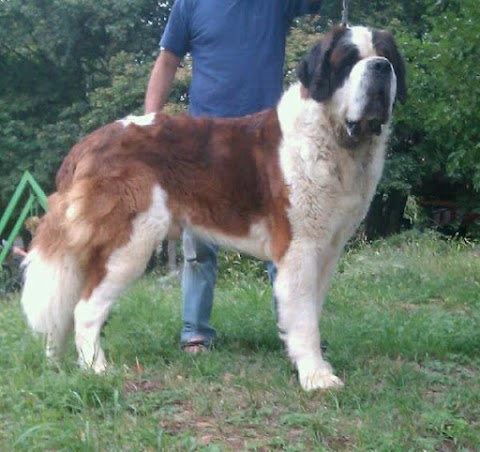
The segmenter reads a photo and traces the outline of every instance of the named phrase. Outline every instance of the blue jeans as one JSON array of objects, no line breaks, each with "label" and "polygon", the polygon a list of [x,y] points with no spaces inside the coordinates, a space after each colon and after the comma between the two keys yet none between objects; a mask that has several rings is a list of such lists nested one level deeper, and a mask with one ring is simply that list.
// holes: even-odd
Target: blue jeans
[{"label": "blue jeans", "polygon": [[[182,344],[193,338],[200,337],[204,339],[206,346],[210,346],[217,336],[216,332],[209,324],[213,306],[214,292],[217,274],[217,256],[219,247],[196,237],[186,229],[183,234],[184,262],[184,268],[182,282],[183,304],[183,326],[180,339]],[[272,262],[267,262],[267,269],[272,285],[276,274],[276,268]],[[274,297],[274,307],[276,315],[276,301]]]}]

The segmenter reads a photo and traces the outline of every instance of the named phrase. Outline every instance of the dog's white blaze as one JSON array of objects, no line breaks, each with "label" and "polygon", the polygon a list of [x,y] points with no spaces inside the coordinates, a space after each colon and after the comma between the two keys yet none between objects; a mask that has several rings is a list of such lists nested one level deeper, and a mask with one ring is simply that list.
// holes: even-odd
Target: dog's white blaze
[{"label": "dog's white blaze", "polygon": [[351,37],[351,42],[356,45],[360,53],[360,58],[365,58],[373,56],[376,56],[376,52],[374,46],[373,47],[372,32],[368,28],[360,26],[356,26],[350,28],[352,34]]},{"label": "dog's white blaze", "polygon": [[366,89],[368,85],[368,74],[367,69],[368,59],[363,59],[354,66],[345,85],[338,94],[345,104],[345,118],[351,121],[357,121],[361,119],[361,116],[367,102]]},{"label": "dog's white blaze", "polygon": [[154,112],[148,114],[140,116],[130,115],[123,119],[119,120],[118,120],[124,127],[128,127],[130,124],[134,124],[140,126],[148,126],[154,123],[156,113]]},{"label": "dog's white blaze", "polygon": [[368,66],[369,58],[359,61],[352,69],[348,79],[345,84],[335,95],[335,97],[341,99],[343,106],[341,109],[343,115],[350,121],[356,121],[360,120],[366,104],[368,100],[366,93],[369,81]]}]

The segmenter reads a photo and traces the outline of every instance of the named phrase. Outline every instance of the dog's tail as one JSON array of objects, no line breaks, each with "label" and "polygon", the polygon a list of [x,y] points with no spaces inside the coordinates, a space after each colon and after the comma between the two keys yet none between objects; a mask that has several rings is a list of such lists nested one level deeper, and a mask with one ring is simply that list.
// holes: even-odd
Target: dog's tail
[{"label": "dog's tail", "polygon": [[49,209],[47,213],[41,220],[33,240],[31,248],[23,263],[24,271],[24,284],[21,301],[23,310],[32,329],[37,332],[44,333],[63,332],[69,329],[73,321],[73,313],[75,306],[78,302],[84,281],[84,275],[78,255],[72,252],[67,233],[64,203],[63,204],[61,195],[55,194],[49,198]]},{"label": "dog's tail", "polygon": [[68,329],[73,320],[73,310],[79,298],[82,287],[82,279],[74,259],[70,256],[56,256],[56,259],[50,259],[44,255],[41,249],[33,248],[28,254],[24,263],[25,267],[24,272],[25,281],[21,301],[22,306],[30,326],[34,331],[42,333],[50,333],[57,330],[64,331]]}]

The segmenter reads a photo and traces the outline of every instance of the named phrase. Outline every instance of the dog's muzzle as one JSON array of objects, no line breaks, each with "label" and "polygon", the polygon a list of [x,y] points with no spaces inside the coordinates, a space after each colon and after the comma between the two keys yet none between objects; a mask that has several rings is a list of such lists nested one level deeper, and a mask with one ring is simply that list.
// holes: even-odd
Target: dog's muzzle
[{"label": "dog's muzzle", "polygon": [[386,123],[378,119],[370,119],[372,120],[352,121],[346,121],[345,125],[346,133],[351,137],[358,137],[363,134],[361,133],[368,134],[380,135],[382,130],[382,125]]},{"label": "dog's muzzle", "polygon": [[376,58],[369,62],[367,69],[366,98],[366,102],[359,120],[346,120],[345,125],[345,129],[349,137],[356,138],[365,135],[380,135],[382,131],[382,126],[389,121],[391,113],[391,88],[393,69],[390,63],[386,58]]}]

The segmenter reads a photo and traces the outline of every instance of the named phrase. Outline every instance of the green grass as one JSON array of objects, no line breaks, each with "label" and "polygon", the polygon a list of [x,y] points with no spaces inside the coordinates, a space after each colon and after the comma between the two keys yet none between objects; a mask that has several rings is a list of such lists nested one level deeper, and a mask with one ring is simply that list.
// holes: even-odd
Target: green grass
[{"label": "green grass", "polygon": [[127,292],[116,306],[104,331],[103,344],[113,366],[105,377],[77,370],[73,345],[59,367],[44,361],[42,340],[28,333],[16,296],[0,300],[0,450],[38,451],[51,450],[99,451],[180,450],[286,450],[291,451],[320,450],[439,451],[478,450],[480,438],[480,248],[470,244],[442,240],[433,235],[409,233],[347,251],[333,279],[321,324],[323,337],[329,341],[328,358],[347,385],[341,391],[303,393],[277,336],[271,303],[271,292],[260,264],[223,253],[213,321],[221,337],[215,352],[192,359],[178,350],[181,304],[178,283],[160,287],[156,276],[145,277]]}]

